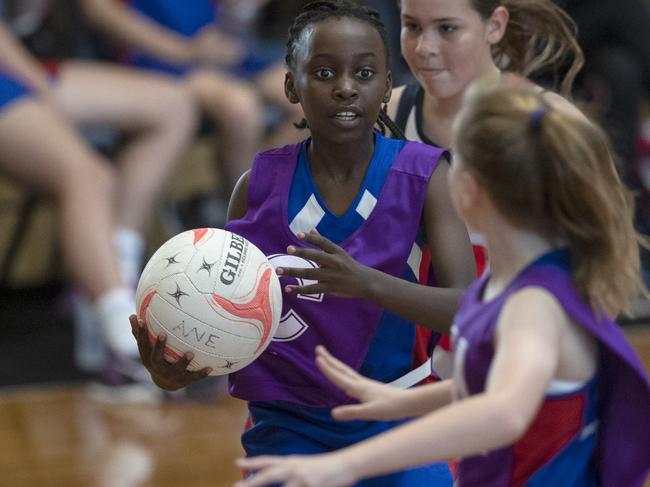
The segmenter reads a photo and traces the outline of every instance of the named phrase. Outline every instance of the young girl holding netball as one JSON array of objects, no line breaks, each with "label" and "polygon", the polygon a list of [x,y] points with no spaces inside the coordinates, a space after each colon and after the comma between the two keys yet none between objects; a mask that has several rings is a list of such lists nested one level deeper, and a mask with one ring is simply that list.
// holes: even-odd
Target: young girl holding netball
[{"label": "young girl holding netball", "polygon": [[[444,151],[418,143],[385,138],[373,128],[378,120],[385,120],[380,107],[389,100],[392,90],[384,28],[374,11],[345,2],[312,2],[296,19],[289,33],[285,90],[289,101],[301,104],[312,136],[300,144],[258,154],[251,171],[240,180],[231,200],[227,230],[240,234],[258,246],[276,265],[309,266],[308,260],[287,254],[287,249],[305,246],[297,236],[314,228],[353,258],[386,279],[428,290],[426,307],[419,307],[439,329],[448,328],[462,291],[473,279],[474,271],[467,230],[454,213],[446,184],[447,163]],[[407,319],[420,319],[417,309],[404,319],[383,310],[378,303],[318,293],[308,296],[285,293],[283,319],[271,345],[254,363],[230,375],[231,395],[249,401],[250,423],[241,440],[248,455],[314,453],[334,451],[389,429],[395,422],[357,422],[341,424],[331,417],[331,408],[350,402],[349,397],[326,379],[314,364],[314,348],[323,343],[350,366],[375,379],[387,383],[411,370],[415,328]],[[163,360],[164,334],[150,347],[143,327],[133,321],[143,360],[158,385],[172,390],[204,376],[207,371],[193,373],[186,370],[191,354],[172,365]],[[452,486],[452,476],[445,462],[374,479],[364,485],[391,486],[419,485]],[[425,237],[430,246],[437,287],[425,288],[416,284],[419,269],[418,254]]]},{"label": "young girl holding netball", "polygon": [[[416,80],[413,84],[394,88],[387,112],[397,125],[393,135],[443,148],[451,148],[451,124],[460,108],[463,95],[470,84],[477,80],[496,85],[511,86],[536,86],[524,77],[541,72],[547,73],[558,70],[557,77],[565,96],[570,93],[573,80],[582,65],[583,57],[574,35],[575,28],[570,18],[549,0],[400,0],[401,25],[401,51]],[[313,254],[312,259],[328,272],[310,271],[311,279],[317,280],[319,292],[338,292],[342,287],[358,296],[378,300],[388,306],[399,305],[407,312],[415,308],[403,296],[388,292],[376,285],[369,291],[366,279],[358,279],[365,269],[353,265],[342,254],[324,249],[326,254]],[[430,330],[419,328],[416,363],[421,363],[434,351],[433,369],[437,375],[447,377],[451,366],[446,335],[441,341]],[[478,274],[482,273],[489,264],[481,236],[474,231],[471,235]],[[566,100],[551,91],[544,94],[550,103],[568,107]],[[306,242],[319,246],[321,239],[307,235]],[[299,276],[293,269],[282,269],[286,275]],[[424,247],[422,260],[426,261],[428,249]],[[421,324],[431,327],[425,316]],[[295,292],[303,292],[303,288],[296,288]]]},{"label": "young girl holding netball", "polygon": [[325,455],[310,457],[263,457],[239,460],[239,466],[258,471],[240,487],[254,487],[275,483],[294,486],[348,486],[364,478],[447,458],[460,458],[459,486],[485,487],[549,485],[576,486],[642,486],[649,467],[650,385],[643,368],[612,318],[628,307],[641,288],[637,239],[632,222],[632,198],[619,182],[605,134],[584,118],[552,106],[534,90],[482,89],[470,94],[454,126],[454,161],[448,177],[454,206],[470,228],[483,233],[491,259],[491,270],[467,290],[453,323],[455,363],[453,379],[405,391],[367,380],[320,347],[317,352],[317,364],[324,374],[361,403],[333,409],[337,419],[392,419],[424,415],[419,419],[357,445]]}]

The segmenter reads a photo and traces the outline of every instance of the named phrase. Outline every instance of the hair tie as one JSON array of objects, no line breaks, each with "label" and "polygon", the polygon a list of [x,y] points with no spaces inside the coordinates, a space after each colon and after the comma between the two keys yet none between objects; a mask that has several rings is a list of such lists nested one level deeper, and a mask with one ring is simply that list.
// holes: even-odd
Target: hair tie
[{"label": "hair tie", "polygon": [[532,112],[530,115],[530,126],[534,134],[540,133],[543,118],[546,112],[546,107],[540,107]]}]

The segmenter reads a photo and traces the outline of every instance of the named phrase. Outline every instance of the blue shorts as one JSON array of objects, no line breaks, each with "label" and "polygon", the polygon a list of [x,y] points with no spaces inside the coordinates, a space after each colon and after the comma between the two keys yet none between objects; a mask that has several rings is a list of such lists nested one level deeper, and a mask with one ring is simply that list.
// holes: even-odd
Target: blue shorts
[{"label": "blue shorts", "polygon": [[[248,456],[271,455],[308,454],[325,453],[340,449],[359,442],[383,432],[403,422],[336,421],[332,418],[329,409],[307,407],[278,401],[279,402],[249,403],[250,425],[242,435],[242,444]],[[365,480],[355,485],[359,487],[452,487],[453,479],[451,471],[447,463],[439,463]]]},{"label": "blue shorts", "polygon": [[14,102],[19,100],[31,93],[30,89],[15,79],[0,71],[0,113],[11,104]]}]

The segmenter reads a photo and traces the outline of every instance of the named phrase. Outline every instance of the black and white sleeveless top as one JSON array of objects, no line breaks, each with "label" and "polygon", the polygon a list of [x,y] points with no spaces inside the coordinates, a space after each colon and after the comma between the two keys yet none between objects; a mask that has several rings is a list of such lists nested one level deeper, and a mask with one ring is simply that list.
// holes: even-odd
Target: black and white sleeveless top
[{"label": "black and white sleeveless top", "polygon": [[[424,90],[418,82],[407,85],[404,89],[398,103],[397,112],[395,118],[395,123],[403,132],[407,140],[414,140],[435,147],[440,148],[441,147],[427,137],[423,130],[423,110]],[[468,229],[470,238],[472,244],[478,275],[481,276],[488,266],[487,256],[484,239],[480,234]],[[438,368],[443,369],[442,363],[438,363]],[[440,362],[448,360],[444,357]]]},{"label": "black and white sleeveless top", "polygon": [[407,140],[415,140],[433,146],[438,147],[438,145],[432,141],[424,134],[423,127],[423,108],[424,90],[420,84],[416,82],[410,84],[405,87],[400,98],[395,119],[396,124],[403,132]]}]

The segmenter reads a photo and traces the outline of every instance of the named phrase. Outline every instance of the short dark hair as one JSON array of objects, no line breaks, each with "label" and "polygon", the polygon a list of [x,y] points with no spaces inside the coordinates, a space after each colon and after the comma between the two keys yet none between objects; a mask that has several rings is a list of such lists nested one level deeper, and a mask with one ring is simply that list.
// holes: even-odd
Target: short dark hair
[{"label": "short dark hair", "polygon": [[378,32],[383,42],[385,53],[387,66],[390,66],[389,51],[389,44],[387,32],[378,12],[372,8],[361,6],[347,0],[331,0],[329,1],[316,1],[308,3],[297,16],[289,29],[287,44],[287,50],[285,60],[287,67],[292,70],[295,66],[295,45],[305,27],[332,18],[349,18],[356,19],[369,24]]},{"label": "short dark hair", "polygon": [[[331,0],[329,1],[314,1],[306,5],[298,15],[289,29],[285,61],[288,69],[293,70],[295,66],[295,45],[304,29],[309,25],[324,21],[331,18],[351,18],[367,23],[377,31],[383,43],[387,69],[390,65],[390,51],[387,31],[377,11],[369,7],[361,6],[347,0]],[[385,133],[385,126],[389,128],[395,137],[405,139],[403,132],[388,116],[385,110],[381,110],[377,121],[383,133]],[[307,128],[307,122],[303,119],[296,127],[301,128]]]}]

